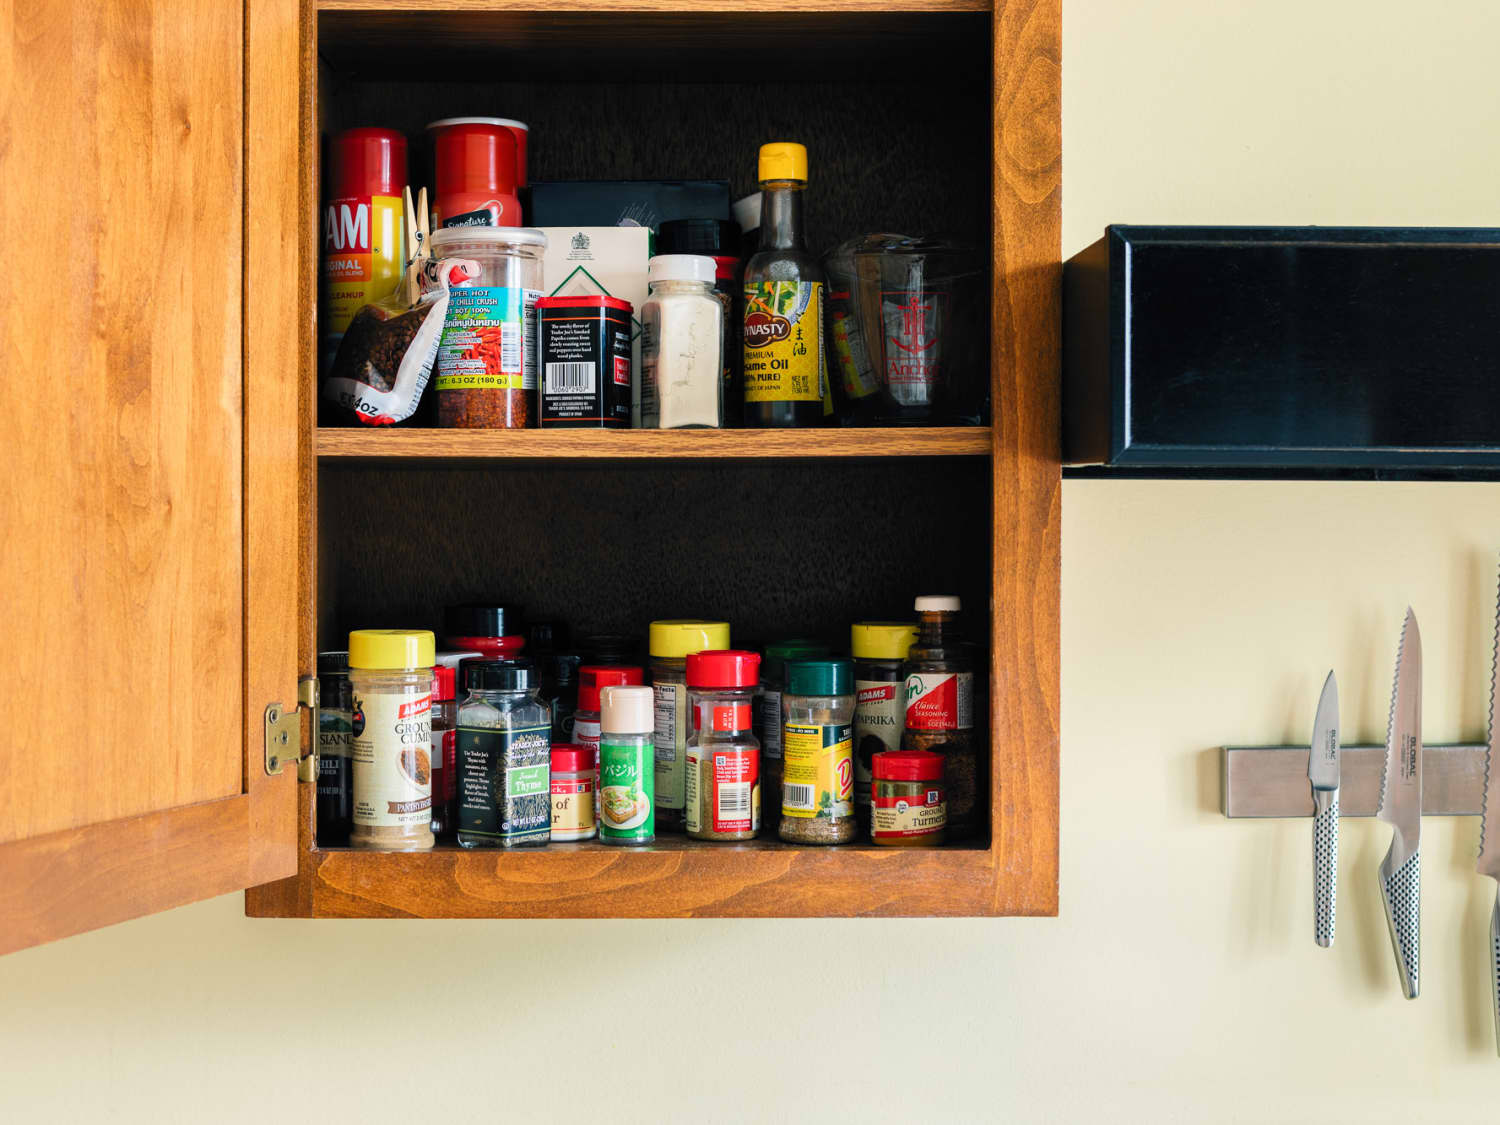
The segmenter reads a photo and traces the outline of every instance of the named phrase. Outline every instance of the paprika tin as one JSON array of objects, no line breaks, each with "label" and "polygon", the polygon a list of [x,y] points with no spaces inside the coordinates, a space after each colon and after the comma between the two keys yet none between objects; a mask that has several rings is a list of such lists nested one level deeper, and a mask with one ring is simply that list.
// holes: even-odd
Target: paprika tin
[{"label": "paprika tin", "polygon": [[536,302],[540,353],[539,424],[544,427],[590,428],[629,428],[632,398],[632,304],[610,295],[549,296]]},{"label": "paprika tin", "polygon": [[933,846],[943,842],[946,829],[947,811],[943,758],[939,755],[923,751],[891,751],[874,754],[872,763],[873,779],[872,839],[876,844],[892,846]]}]

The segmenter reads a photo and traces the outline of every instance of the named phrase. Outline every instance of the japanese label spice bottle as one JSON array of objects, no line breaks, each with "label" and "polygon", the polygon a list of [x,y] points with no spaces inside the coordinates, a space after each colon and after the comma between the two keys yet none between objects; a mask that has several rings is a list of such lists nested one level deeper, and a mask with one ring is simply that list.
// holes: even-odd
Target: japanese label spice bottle
[{"label": "japanese label spice bottle", "polygon": [[652,689],[646,686],[612,685],[601,689],[601,736],[599,766],[602,813],[599,830],[601,843],[616,845],[642,845],[652,843],[655,838],[654,774],[652,761],[655,721]]},{"label": "japanese label spice bottle", "polygon": [[845,659],[805,659],[787,663],[785,692],[782,698],[784,771],[779,838],[792,843],[835,844],[852,841],[858,833],[853,807],[853,732],[854,694],[851,662]]},{"label": "japanese label spice bottle", "polygon": [[538,698],[539,676],[531,662],[515,659],[468,661],[464,666],[468,694],[459,708],[457,735],[458,843],[465,847],[506,847],[546,845],[551,835],[551,716],[547,705]]},{"label": "japanese label spice bottle", "polygon": [[961,606],[959,597],[928,595],[914,600],[921,631],[904,664],[906,709],[902,749],[910,751],[930,751],[943,757],[947,796],[947,839],[965,839],[976,828],[978,815],[978,763],[973,738],[973,668],[971,656],[957,637],[957,620]]},{"label": "japanese label spice bottle", "polygon": [[352,750],[353,824],[349,841],[352,847],[398,850],[426,850],[435,844],[431,828],[431,697],[435,644],[431,631],[366,629],[349,633]]},{"label": "japanese label spice bottle", "polygon": [[751,700],[757,692],[760,656],[749,651],[704,651],[686,657],[686,677],[694,717],[693,730],[687,746],[687,787],[686,826],[689,837],[708,840],[752,840],[758,833],[761,811],[760,746],[751,728]]},{"label": "japanese label spice bottle", "polygon": [[685,660],[690,653],[708,650],[721,650],[730,648],[730,631],[728,623],[696,620],[665,620],[652,622],[649,628],[650,667],[655,709],[655,782],[656,826],[659,831],[682,832],[685,826],[686,747],[690,718],[687,703]]},{"label": "japanese label spice bottle", "polygon": [[905,681],[903,663],[918,634],[917,626],[911,623],[859,622],[850,627],[856,701],[854,720],[855,757],[855,810],[862,829],[869,826],[871,809],[872,756],[879,753],[900,750],[905,724]]}]

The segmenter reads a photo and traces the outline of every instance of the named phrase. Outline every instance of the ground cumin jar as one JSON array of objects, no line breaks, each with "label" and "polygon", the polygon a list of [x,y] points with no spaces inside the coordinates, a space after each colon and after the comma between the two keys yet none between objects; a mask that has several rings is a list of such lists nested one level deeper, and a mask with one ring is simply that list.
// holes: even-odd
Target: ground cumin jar
[{"label": "ground cumin jar", "polygon": [[349,637],[349,675],[353,708],[351,713],[353,810],[350,843],[352,847],[398,850],[430,849],[435,842],[431,829],[431,703],[435,642],[430,630],[354,630]]},{"label": "ground cumin jar", "polygon": [[873,781],[872,838],[875,844],[894,846],[933,846],[943,842],[946,829],[947,811],[943,760],[939,755],[928,752],[908,752],[893,751],[874,754],[872,763]]},{"label": "ground cumin jar", "polygon": [[527,228],[478,226],[442,228],[432,234],[437,282],[449,295],[434,369],[439,426],[463,428],[522,428],[532,424],[530,401],[537,388],[538,340],[535,305],[542,294],[544,253],[548,239],[542,231]]}]

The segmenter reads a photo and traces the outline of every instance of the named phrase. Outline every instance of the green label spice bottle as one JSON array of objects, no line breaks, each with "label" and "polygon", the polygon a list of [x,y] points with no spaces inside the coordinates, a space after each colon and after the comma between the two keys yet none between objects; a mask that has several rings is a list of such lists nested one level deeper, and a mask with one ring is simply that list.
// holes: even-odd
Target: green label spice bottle
[{"label": "green label spice bottle", "polygon": [[600,842],[615,845],[643,845],[655,841],[654,695],[651,687],[630,685],[601,687],[601,733],[599,766],[601,807]]},{"label": "green label spice bottle", "polygon": [[457,842],[464,847],[543,846],[550,841],[551,821],[550,767],[551,755],[551,718],[548,707],[538,699],[539,676],[533,665],[524,660],[483,660],[464,663],[468,695],[459,710],[456,749],[458,816]]}]

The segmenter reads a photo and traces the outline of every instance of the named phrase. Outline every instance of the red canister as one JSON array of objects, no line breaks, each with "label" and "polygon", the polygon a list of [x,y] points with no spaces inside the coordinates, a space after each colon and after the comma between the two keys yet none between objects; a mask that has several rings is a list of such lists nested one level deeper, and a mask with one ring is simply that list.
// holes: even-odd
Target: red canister
[{"label": "red canister", "polygon": [[520,161],[515,133],[508,127],[504,118],[461,117],[438,120],[426,126],[434,141],[435,175],[434,228],[452,226],[521,226],[521,207],[516,194]]}]

